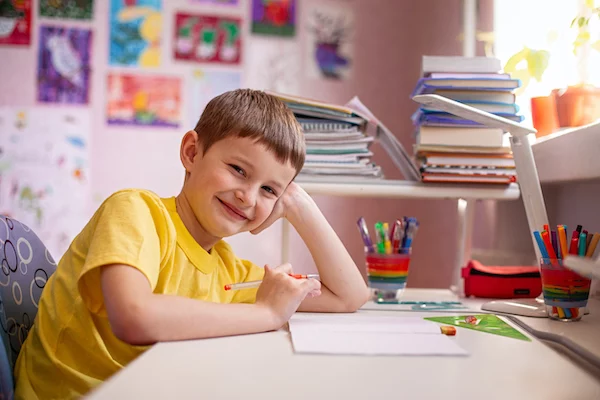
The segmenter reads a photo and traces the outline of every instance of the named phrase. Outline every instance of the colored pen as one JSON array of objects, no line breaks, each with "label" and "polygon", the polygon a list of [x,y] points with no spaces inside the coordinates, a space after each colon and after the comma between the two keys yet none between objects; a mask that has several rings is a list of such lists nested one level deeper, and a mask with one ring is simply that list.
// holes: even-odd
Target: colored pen
[{"label": "colored pen", "polygon": [[375,229],[377,245],[377,252],[381,254],[385,254],[384,233],[383,228],[383,224],[380,222],[376,222],[375,225]]},{"label": "colored pen", "polygon": [[553,249],[554,250],[556,255],[557,255],[557,258],[561,258],[560,254],[560,250],[557,241],[557,236],[556,231],[551,231],[551,241]]},{"label": "colored pen", "polygon": [[548,231],[543,231],[541,234],[542,239],[546,247],[546,251],[548,252],[548,255],[551,260],[555,260],[557,257],[552,245]]},{"label": "colored pen", "polygon": [[576,230],[579,236],[580,233],[581,235],[582,229],[582,225],[578,225],[576,226]]},{"label": "colored pen", "polygon": [[574,232],[573,230],[571,241],[570,243],[569,254],[577,255],[578,251],[578,247],[579,233],[576,229]]},{"label": "colored pen", "polygon": [[590,243],[590,244],[587,249],[586,256],[587,257],[591,257],[593,256],[597,245],[600,239],[600,235],[599,233],[595,233],[592,235],[593,237]]},{"label": "colored pen", "polygon": [[557,226],[558,232],[558,237],[560,245],[561,253],[562,258],[563,258],[568,254],[567,243],[566,231],[564,227],[565,226],[559,225]]},{"label": "colored pen", "polygon": [[385,254],[391,254],[392,252],[392,246],[389,234],[389,224],[386,222],[384,222],[383,226],[384,248]]},{"label": "colored pen", "polygon": [[538,247],[542,256],[542,258],[547,259],[549,258],[544,242],[539,231],[534,231],[534,236],[538,245]]},{"label": "colored pen", "polygon": [[360,217],[357,222],[358,228],[360,233],[367,252],[372,253],[376,252],[375,251],[374,247],[369,234],[367,225],[365,219],[362,217]]},{"label": "colored pen", "polygon": [[591,234],[587,231],[583,231],[585,232],[587,236],[587,240],[586,249],[589,248],[593,235],[594,234]]},{"label": "colored pen", "polygon": [[578,252],[579,256],[583,257],[586,253],[587,239],[587,234],[584,232],[583,231],[580,235],[579,240],[579,247]]},{"label": "colored pen", "polygon": [[416,219],[414,218],[408,218],[406,234],[402,248],[408,253],[408,249],[410,249],[412,244],[413,239],[416,234],[418,227],[418,223]]},{"label": "colored pen", "polygon": [[[263,280],[259,280],[257,281],[253,281],[238,283],[224,285],[224,290],[228,291],[231,290],[235,290],[251,288],[259,287]],[[289,274],[292,278],[299,279],[320,279],[318,274],[308,274],[304,275],[300,274]]]},{"label": "colored pen", "polygon": [[394,224],[392,243],[392,252],[394,253],[398,253],[403,238],[404,230],[401,221],[397,219]]}]

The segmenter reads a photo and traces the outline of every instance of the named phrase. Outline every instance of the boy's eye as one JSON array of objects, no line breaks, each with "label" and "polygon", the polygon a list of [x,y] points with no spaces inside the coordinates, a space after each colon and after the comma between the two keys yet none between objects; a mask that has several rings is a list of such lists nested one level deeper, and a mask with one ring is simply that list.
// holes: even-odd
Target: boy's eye
[{"label": "boy's eye", "polygon": [[244,170],[238,166],[233,164],[230,164],[230,167],[238,173],[244,176],[246,175]]},{"label": "boy's eye", "polygon": [[277,195],[275,191],[270,187],[266,186],[264,186],[261,188],[271,194],[275,195],[275,196]]}]

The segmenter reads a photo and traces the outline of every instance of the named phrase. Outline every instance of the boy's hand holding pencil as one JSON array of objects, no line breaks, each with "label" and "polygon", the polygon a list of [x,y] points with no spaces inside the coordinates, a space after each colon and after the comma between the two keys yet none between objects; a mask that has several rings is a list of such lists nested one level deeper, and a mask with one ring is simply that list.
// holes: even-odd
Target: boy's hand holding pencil
[{"label": "boy's hand holding pencil", "polygon": [[265,265],[265,274],[262,282],[259,287],[256,298],[256,305],[264,306],[272,313],[275,325],[280,328],[297,310],[303,300],[308,297],[315,297],[321,295],[321,284],[319,280],[311,278],[307,279],[298,279],[291,276],[292,272],[292,267],[288,262],[272,269]]}]

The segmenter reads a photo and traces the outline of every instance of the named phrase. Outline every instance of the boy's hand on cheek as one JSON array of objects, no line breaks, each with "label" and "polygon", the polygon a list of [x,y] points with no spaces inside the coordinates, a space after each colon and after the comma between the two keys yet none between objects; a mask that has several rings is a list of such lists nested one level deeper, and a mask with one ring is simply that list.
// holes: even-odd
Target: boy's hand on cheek
[{"label": "boy's hand on cheek", "polygon": [[273,269],[265,265],[265,275],[257,293],[256,304],[265,307],[272,313],[275,330],[287,322],[294,312],[296,312],[302,301],[308,296],[312,297],[320,295],[321,283],[315,279],[296,279],[289,276],[288,274],[292,273],[292,266],[287,263]]},{"label": "boy's hand on cheek", "polygon": [[253,234],[258,234],[270,226],[276,221],[281,218],[287,218],[292,224],[302,218],[301,214],[312,206],[316,206],[311,197],[298,185],[294,182],[291,182],[282,195],[277,201],[272,212],[269,216],[260,226],[249,232]]}]

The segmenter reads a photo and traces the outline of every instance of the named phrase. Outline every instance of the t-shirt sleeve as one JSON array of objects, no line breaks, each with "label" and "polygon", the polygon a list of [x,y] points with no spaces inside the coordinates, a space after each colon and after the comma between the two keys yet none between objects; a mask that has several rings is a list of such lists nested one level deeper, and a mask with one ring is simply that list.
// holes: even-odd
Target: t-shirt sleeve
[{"label": "t-shirt sleeve", "polygon": [[[239,282],[245,282],[258,280],[262,280],[264,275],[264,269],[247,260],[237,259],[236,264],[237,269],[241,272]],[[256,300],[256,294],[258,289],[246,289],[242,290],[237,290],[232,300],[233,303],[254,303]]]},{"label": "t-shirt sleeve", "polygon": [[101,286],[100,271],[102,266],[113,264],[123,264],[135,268],[145,275],[153,291],[157,286],[162,256],[165,250],[165,237],[168,237],[168,229],[166,221],[167,211],[161,212],[160,199],[144,192],[133,192],[120,192],[107,199],[94,216],[90,223],[95,223],[95,228],[88,238],[81,238],[87,245],[87,251],[78,282],[79,293],[89,310],[94,313],[105,314],[105,309]]}]

